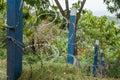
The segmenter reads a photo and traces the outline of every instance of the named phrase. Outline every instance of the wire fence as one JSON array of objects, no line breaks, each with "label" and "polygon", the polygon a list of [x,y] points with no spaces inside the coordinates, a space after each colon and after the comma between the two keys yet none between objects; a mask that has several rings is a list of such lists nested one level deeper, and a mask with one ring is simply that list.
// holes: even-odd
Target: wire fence
[{"label": "wire fence", "polygon": [[[55,62],[57,61],[63,63],[60,61],[59,60],[62,55],[62,60],[63,58],[65,63],[67,59],[67,56],[69,56],[73,57],[74,60],[73,65],[77,66],[81,71],[83,73],[85,73],[85,76],[93,76],[93,72],[92,74],[93,68],[93,58],[95,55],[93,54],[94,50],[92,48],[90,52],[83,53],[85,54],[80,53],[81,56],[68,55],[66,49],[67,51],[67,48],[68,44],[75,45],[75,44],[68,43],[68,30],[67,25],[71,22],[66,18],[64,17],[53,8],[52,5],[46,2],[47,3],[46,5],[50,6],[47,10],[46,12],[36,16],[37,15],[31,15],[36,18],[34,20],[32,25],[26,24],[22,25],[30,32],[29,34],[34,34],[31,36],[26,36],[24,33],[23,38],[23,43],[20,42],[14,38],[10,36],[7,36],[5,40],[9,40],[11,41],[20,48],[22,49],[24,54],[34,54],[38,56],[39,56],[41,63],[41,67],[45,65],[45,63],[51,62]],[[97,71],[97,75],[101,77],[107,77],[106,74],[106,73],[108,69],[109,65],[105,64],[105,66],[98,64],[96,67]],[[42,16],[52,16],[50,15],[54,16],[52,21],[44,20],[40,20]],[[32,67],[32,63],[29,61],[32,61],[30,57],[28,60],[28,65],[30,66],[31,74],[30,78],[31,78],[33,69]],[[1,71],[0,69],[0,77],[7,77],[5,71]],[[6,24],[7,27],[5,28],[12,28],[10,29],[16,28],[19,24],[19,19],[15,27],[11,26],[10,26]],[[20,5],[19,10],[23,9],[22,8],[22,4],[24,6],[25,4],[23,0],[22,0]],[[65,26],[66,29],[61,30],[60,28],[58,31],[59,26],[61,26],[61,24]],[[59,16],[60,22],[60,24],[55,24],[55,20],[56,21]],[[79,43],[83,45],[84,45],[84,43],[80,43],[80,39],[76,44],[80,45],[79,44]],[[37,21],[41,21],[42,22],[38,25],[35,25],[39,22]],[[23,58],[23,64],[26,59],[26,58]],[[77,46],[79,47],[77,48],[81,50],[81,47]],[[92,46],[93,45],[93,41],[91,41]],[[69,40],[71,40],[73,34],[70,39],[69,37]],[[74,26],[75,28],[75,24],[72,23]],[[19,13],[19,17],[21,16]],[[45,10],[47,9],[42,8]],[[62,21],[63,19],[64,21],[64,22]],[[86,55],[85,56],[85,57],[82,56]],[[28,23],[30,23],[29,21]],[[89,40],[91,40],[90,38]],[[65,50],[64,48],[65,46]],[[22,56],[24,57],[24,55]],[[50,12],[51,11],[53,12]],[[33,33],[32,32],[33,30]]]}]

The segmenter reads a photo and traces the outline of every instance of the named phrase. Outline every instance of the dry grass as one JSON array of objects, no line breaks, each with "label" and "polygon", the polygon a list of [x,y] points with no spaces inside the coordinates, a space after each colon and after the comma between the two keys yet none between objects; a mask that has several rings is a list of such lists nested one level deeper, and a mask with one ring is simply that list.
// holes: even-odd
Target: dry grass
[{"label": "dry grass", "polygon": [[0,60],[0,80],[6,80],[7,77],[6,72],[6,60]]}]

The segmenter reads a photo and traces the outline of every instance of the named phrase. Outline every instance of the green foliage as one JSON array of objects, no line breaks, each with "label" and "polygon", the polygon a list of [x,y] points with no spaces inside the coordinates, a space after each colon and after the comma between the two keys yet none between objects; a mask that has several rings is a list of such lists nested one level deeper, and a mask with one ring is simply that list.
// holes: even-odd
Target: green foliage
[{"label": "green foliage", "polygon": [[[100,41],[100,46],[98,46],[104,50],[104,53],[105,53],[106,62],[108,62],[108,63],[110,62],[113,61],[114,64],[116,61],[120,59],[118,58],[120,53],[119,53],[119,48],[120,48],[119,44],[120,45],[119,40],[120,39],[120,36],[119,36],[120,34],[119,35],[120,27],[117,27],[115,26],[115,22],[114,21],[111,21],[112,22],[108,21],[108,20],[106,16],[102,16],[102,17],[96,17],[96,16],[94,16],[90,12],[88,12],[84,14],[81,17],[81,19],[79,20],[79,23],[78,22],[77,39],[78,39],[78,42],[77,43],[78,43],[78,48],[79,48],[78,54],[83,54],[84,56],[79,59],[83,62],[81,62],[82,66],[84,65],[84,66],[93,65],[89,63],[93,63],[91,60],[93,60],[93,57],[89,57],[92,56],[93,53],[92,51],[93,51],[93,48],[92,47],[94,47],[95,44],[95,40],[99,40]],[[114,67],[114,65],[112,65],[112,67],[116,68],[117,71],[119,69],[119,67]],[[114,74],[115,72],[113,74],[109,74],[109,76],[113,77],[114,76],[113,74]],[[92,52],[92,54],[90,53],[90,56],[89,55],[88,56],[86,54],[89,54],[89,52]],[[112,72],[113,69],[110,69],[110,73]],[[81,50],[84,49],[85,52],[83,52]],[[118,72],[118,76],[119,76],[119,72]],[[89,58],[89,59],[87,59],[87,58]],[[88,60],[87,62],[86,60]],[[89,62],[90,60],[91,62]],[[116,77],[116,74],[115,74]],[[88,57],[86,58],[86,57]],[[85,58],[83,59],[83,58]],[[84,60],[84,59],[86,59]],[[88,64],[86,65],[86,64]],[[82,42],[82,43],[81,43]],[[84,68],[84,67],[83,67]],[[114,70],[115,70],[115,69]],[[85,71],[86,72],[86,71]]]},{"label": "green foliage", "polygon": [[29,65],[30,64],[34,64],[38,62],[39,60],[40,62],[40,57],[37,55],[28,55],[27,54],[26,59]]},{"label": "green foliage", "polygon": [[107,72],[107,76],[116,78],[120,78],[120,64],[116,62],[117,63],[112,64],[110,68]]},{"label": "green foliage", "polygon": [[[70,65],[64,64],[66,60],[67,55],[68,41],[68,30],[66,29],[67,30],[60,29],[60,25],[63,26],[61,27],[66,26],[64,20],[60,19],[60,16],[57,16],[56,20],[51,24],[49,25],[46,25],[54,20],[55,16],[55,12],[52,10],[48,10],[51,8],[55,10],[56,10],[57,15],[59,14],[57,6],[53,6],[49,5],[49,0],[25,0],[25,4],[23,9],[24,29],[24,44],[27,45],[35,45],[29,42],[31,42],[31,38],[33,38],[36,44],[49,44],[46,46],[42,45],[42,46],[35,47],[36,51],[36,55],[32,55],[32,50],[28,51],[25,56],[23,60],[25,68],[20,80],[24,80],[28,79],[31,71],[26,65],[29,64],[33,66],[32,78],[30,79],[37,80],[39,79],[44,80],[54,80],[52,79],[59,80],[81,80],[84,76],[80,74],[79,70]],[[82,13],[81,18],[79,21],[77,29],[78,29],[77,32],[76,36],[77,36],[78,51],[81,66],[82,72],[87,73],[87,69],[88,65],[92,65],[93,61],[93,50],[94,44],[96,39],[100,40],[100,48],[102,48],[103,49],[106,56],[107,61],[110,62],[115,62],[120,58],[118,58],[120,55],[119,51],[120,47],[120,27],[116,28],[115,25],[115,21],[109,22],[106,16],[99,17],[93,16],[92,12],[87,10],[83,10]],[[6,58],[5,42],[4,39],[6,35],[5,34],[6,30],[5,29],[5,20],[6,14],[5,16],[6,10],[6,5],[4,4],[0,4],[0,52],[0,60]],[[108,76],[113,77],[120,77],[119,74],[119,69],[119,64],[114,64],[110,69],[108,73]],[[56,57],[56,51],[57,50],[50,46],[55,46],[58,50],[59,51],[61,56],[58,57],[55,62],[60,62],[58,63],[50,63],[48,61],[50,61],[54,58]],[[111,7],[110,2],[110,0],[104,0],[108,6],[109,10],[111,10],[111,12],[113,12],[117,10],[119,10],[114,7]],[[72,5],[78,9],[81,5],[81,1],[79,0],[78,3],[75,3]],[[45,66],[41,68],[40,67],[42,62],[44,63],[47,62],[49,63],[48,64],[42,64]],[[40,61],[40,65],[36,67],[36,63]],[[112,1],[119,1],[117,0],[111,0]],[[67,54],[64,57],[63,54]],[[112,73],[117,73],[118,75],[114,74]],[[41,26],[45,25],[47,26]],[[118,3],[120,2],[115,2]],[[118,72],[114,72],[117,71],[118,71]]]},{"label": "green foliage", "polygon": [[4,10],[6,5],[5,1],[6,2],[7,1],[3,0],[0,0],[0,11]]},{"label": "green foliage", "polygon": [[[82,53],[81,49],[84,49],[85,51],[85,56],[80,55],[81,64],[82,68],[87,67],[81,72],[88,73],[86,72],[88,65],[90,65],[92,66],[93,61],[93,57],[90,57],[92,54],[93,56],[93,50],[94,44],[96,39],[100,40],[100,48],[102,48],[103,49],[106,56],[106,60],[109,62],[115,58],[114,63],[119,55],[118,49],[119,51],[119,47],[120,41],[119,43],[120,36],[119,31],[120,33],[120,28],[118,27],[117,29],[115,26],[115,22],[113,21],[109,22],[106,16],[99,17],[93,16],[91,12],[86,10],[84,10],[80,20],[79,19],[77,34],[78,43],[77,41],[78,47],[78,53],[80,54]],[[38,43],[46,43],[46,41],[52,45],[56,46],[60,52],[60,54],[62,54],[67,53],[67,49],[68,43],[67,45],[68,37],[68,31],[66,30],[62,30],[58,28],[56,28],[60,26],[60,24],[61,23],[57,22],[55,24],[53,23],[50,25],[44,27],[40,27],[42,29],[39,29],[39,27],[35,26],[35,29],[31,30],[32,29],[28,30],[26,28],[25,33],[25,34],[28,38],[29,36],[32,37],[34,33],[36,44],[38,40],[40,42]],[[51,15],[41,16],[39,19],[41,19],[40,22],[37,23],[43,25],[45,24],[41,21],[47,22],[45,21],[51,22],[53,18],[53,16]],[[47,53],[49,56],[55,53],[56,52],[52,52],[48,47],[46,48],[40,47],[42,48],[38,48],[37,52],[42,52],[40,53],[45,54]],[[26,17],[26,22],[30,21],[31,25],[35,23],[33,23],[35,20],[36,16],[34,17],[32,16],[37,14],[33,13],[30,13],[29,11],[30,17],[28,20]],[[31,62],[28,63],[33,63],[31,64],[38,62],[36,61],[41,59],[34,57],[29,56],[27,60]],[[48,60],[52,59],[54,57],[49,57],[48,59],[46,54],[41,58],[44,60],[50,59]],[[52,28],[52,36],[51,34],[51,30],[50,32],[51,26],[55,26],[53,27]],[[45,34],[40,36],[37,35],[41,33]],[[63,62],[65,61],[58,60],[57,61]],[[36,28],[38,31],[37,33],[35,30]],[[52,38],[48,38],[49,35]],[[47,59],[44,59],[42,58],[46,58]],[[88,56],[89,57],[89,61],[88,58]],[[62,59],[64,58],[59,58]],[[57,23],[57,27],[56,25]],[[27,10],[26,11],[27,13]],[[37,38],[38,36],[38,39]]]},{"label": "green foliage", "polygon": [[6,4],[4,0],[0,1],[0,60],[3,59],[7,58],[6,57],[6,50],[5,47],[6,49],[6,44],[5,40],[7,39],[5,39],[6,33],[5,25],[6,15]]},{"label": "green foliage", "polygon": [[6,49],[4,49],[0,47],[0,60],[2,60],[6,59],[6,55],[7,57],[6,53]]},{"label": "green foliage", "polygon": [[120,15],[119,11],[120,9],[120,1],[118,0],[104,0],[105,4],[106,2],[107,8],[111,13],[116,13],[117,17],[120,18],[119,14]]},{"label": "green foliage", "polygon": [[26,6],[24,6],[23,11],[23,17],[24,21],[30,19],[30,12],[28,11],[30,11],[28,7]]},{"label": "green foliage", "polygon": [[[48,5],[46,6],[46,4],[48,4],[49,3],[49,0],[25,0],[26,4],[29,4],[30,6],[33,6],[36,5],[36,7],[40,9],[40,8],[47,8],[48,7]],[[42,5],[40,6],[40,5]],[[43,6],[41,7],[41,6]]]},{"label": "green foliage", "polygon": [[[118,43],[117,44],[115,43],[119,41],[118,39],[120,38],[119,35],[120,28],[119,27],[117,28],[115,27],[115,23],[114,21],[110,22],[108,22],[107,17],[103,16],[104,17],[98,17],[94,16],[90,13],[86,13],[88,14],[83,14],[85,15],[81,16],[81,18],[78,24],[81,31],[82,32],[78,31],[78,33],[80,33],[85,39],[85,41],[89,41],[91,40],[88,40],[88,37],[92,38],[90,39],[94,41],[92,41],[93,44],[94,43],[96,39],[100,40],[100,45],[104,50],[105,48],[105,46],[110,45],[108,46],[113,46],[115,44],[116,47]],[[88,42],[90,43],[91,43],[91,42]]]},{"label": "green foliage", "polygon": [[81,5],[81,0],[77,0],[79,1],[77,3],[73,3],[72,6],[73,7],[77,9],[79,9]]}]

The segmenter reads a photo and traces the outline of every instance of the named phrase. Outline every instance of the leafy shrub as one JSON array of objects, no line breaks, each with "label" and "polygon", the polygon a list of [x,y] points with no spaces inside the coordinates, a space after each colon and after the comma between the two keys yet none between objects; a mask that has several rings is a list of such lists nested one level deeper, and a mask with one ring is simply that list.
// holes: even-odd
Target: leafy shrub
[{"label": "leafy shrub", "polygon": [[109,70],[108,72],[107,70],[107,76],[109,77],[120,78],[120,64],[116,62],[115,64],[111,65],[110,69]]}]

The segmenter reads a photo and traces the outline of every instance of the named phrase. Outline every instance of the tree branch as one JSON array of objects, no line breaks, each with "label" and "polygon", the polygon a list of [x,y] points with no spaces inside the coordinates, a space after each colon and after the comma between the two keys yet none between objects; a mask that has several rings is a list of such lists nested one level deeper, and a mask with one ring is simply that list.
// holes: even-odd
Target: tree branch
[{"label": "tree branch", "polygon": [[68,0],[65,0],[66,6],[66,10],[69,10],[69,5]]},{"label": "tree branch", "polygon": [[83,0],[83,3],[82,1],[81,6],[78,13],[76,23],[77,23],[80,18],[81,14],[82,11],[86,1],[87,0]]},{"label": "tree branch", "polygon": [[87,0],[83,0],[83,3],[82,1],[81,6],[77,15],[76,23],[75,30],[75,46],[74,51],[74,55],[77,55],[77,43],[76,45],[77,42],[76,37],[76,33],[78,21],[80,19],[81,13],[83,9],[84,5],[86,1]]},{"label": "tree branch", "polygon": [[69,14],[70,11],[69,10],[69,5],[68,0],[65,0],[65,2],[67,14],[66,15],[68,20],[69,17],[70,12]]},{"label": "tree branch", "polygon": [[60,4],[58,0],[55,0],[55,2],[57,5],[63,17],[64,16],[65,18],[65,14],[63,9]]}]

